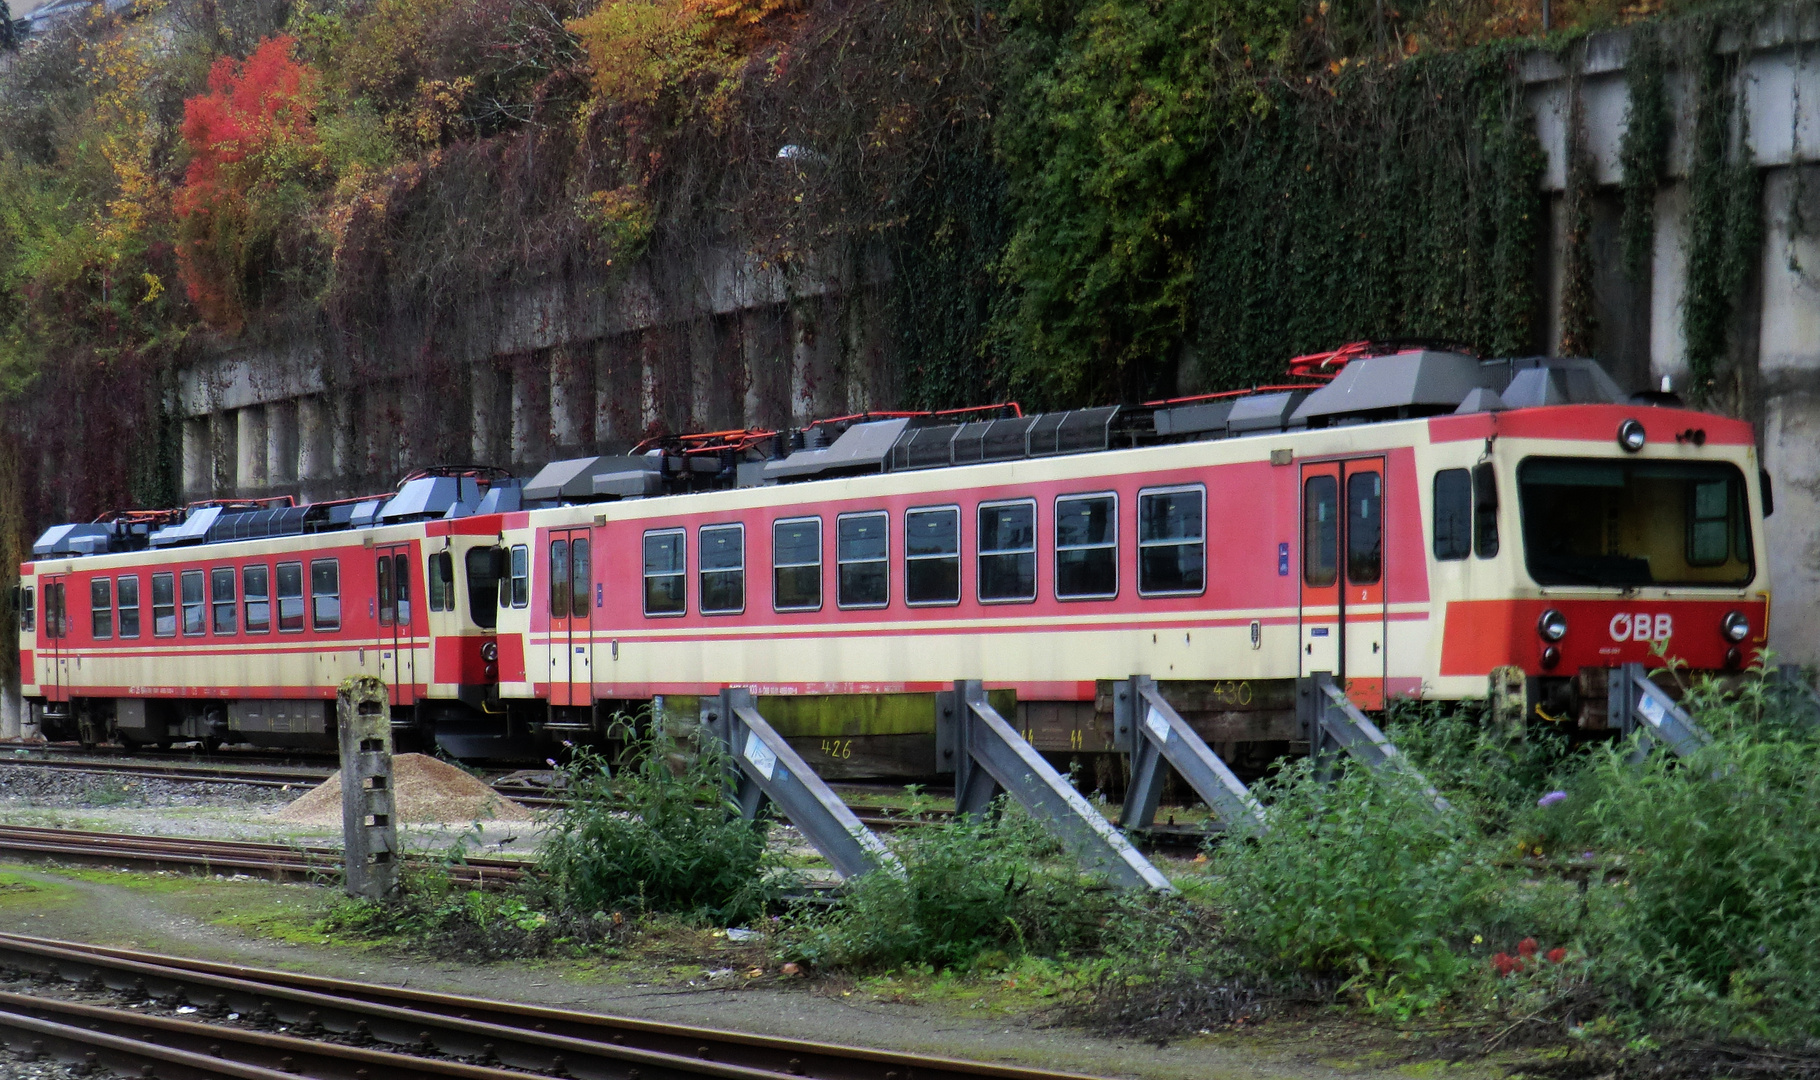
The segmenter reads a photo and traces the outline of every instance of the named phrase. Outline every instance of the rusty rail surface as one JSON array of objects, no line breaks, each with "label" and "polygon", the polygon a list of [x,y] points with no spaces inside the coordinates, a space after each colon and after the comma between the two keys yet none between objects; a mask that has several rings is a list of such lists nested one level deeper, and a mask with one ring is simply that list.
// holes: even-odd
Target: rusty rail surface
[{"label": "rusty rail surface", "polygon": [[[144,870],[174,870],[256,876],[278,881],[310,881],[339,875],[342,856],[337,848],[140,835],[19,826],[0,826],[0,855]],[[473,858],[445,865],[453,881],[474,888],[499,887],[522,880],[526,863],[505,859]],[[414,861],[429,862],[421,856],[413,856]]]},{"label": "rusty rail surface", "polygon": [[[334,1080],[390,1080],[391,1076],[491,1079],[528,1072],[577,1080],[679,1080],[696,1077],[761,1080],[808,1076],[823,1080],[1073,1080],[1071,1074],[774,1037],[345,981],[0,933],[0,979],[66,983],[91,994],[111,992],[142,1007],[117,1020],[123,1009],[0,992],[0,1028],[24,1040],[46,1037],[15,1026],[26,1019],[79,1031],[90,1023],[128,1044],[151,1035],[160,1051],[221,1059],[245,1071],[217,1073],[261,1080],[300,1074]],[[155,1015],[150,1008],[193,1010],[190,1018]],[[109,1014],[52,1012],[52,1008],[75,1005]],[[161,1080],[179,1080],[179,1074],[155,1065]],[[237,1029],[222,1025],[230,1016],[243,1022]]]}]

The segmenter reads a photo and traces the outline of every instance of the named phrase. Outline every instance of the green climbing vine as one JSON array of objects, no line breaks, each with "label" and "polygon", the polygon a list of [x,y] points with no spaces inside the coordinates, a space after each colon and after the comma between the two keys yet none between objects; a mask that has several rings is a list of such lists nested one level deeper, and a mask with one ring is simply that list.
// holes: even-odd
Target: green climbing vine
[{"label": "green climbing vine", "polygon": [[1717,369],[1727,354],[1738,301],[1762,244],[1760,176],[1752,159],[1745,109],[1740,108],[1739,57],[1716,52],[1717,26],[1703,33],[1695,68],[1695,117],[1692,161],[1690,165],[1687,234],[1687,281],[1683,315],[1683,330],[1695,396],[1706,396],[1714,386]]},{"label": "green climbing vine", "polygon": [[1204,198],[1207,220],[1197,264],[1198,380],[1203,385],[1241,385],[1276,375],[1285,357],[1362,337],[1415,337],[1450,340],[1484,352],[1508,354],[1531,349],[1535,297],[1530,283],[1540,215],[1539,181],[1544,159],[1508,67],[1510,52],[1488,49],[1361,68],[1333,88],[1278,89],[1267,117],[1223,136]]},{"label": "green climbing vine", "polygon": [[1569,120],[1565,141],[1566,163],[1562,211],[1564,220],[1558,352],[1567,356],[1593,356],[1597,331],[1591,240],[1596,179],[1587,147],[1581,73],[1584,66],[1583,44],[1577,46],[1568,61]]},{"label": "green climbing vine", "polygon": [[1674,126],[1664,87],[1664,50],[1654,27],[1642,24],[1633,30],[1625,69],[1628,99],[1625,127],[1619,150],[1623,206],[1620,227],[1623,267],[1630,280],[1642,281],[1651,264],[1655,234],[1655,199],[1667,165],[1668,143]]}]

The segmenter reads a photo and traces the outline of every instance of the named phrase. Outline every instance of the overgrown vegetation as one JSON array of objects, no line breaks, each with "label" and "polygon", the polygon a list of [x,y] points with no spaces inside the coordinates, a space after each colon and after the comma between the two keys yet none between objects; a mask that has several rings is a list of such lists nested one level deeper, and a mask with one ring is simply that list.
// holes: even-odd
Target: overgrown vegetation
[{"label": "overgrown vegetation", "polygon": [[894,847],[903,864],[903,876],[878,871],[855,880],[827,912],[802,912],[785,928],[782,947],[787,958],[819,967],[855,971],[889,970],[910,963],[940,968],[965,967],[984,956],[999,962],[1025,954],[1051,957],[1096,947],[1113,904],[1110,896],[1088,883],[1037,823],[1003,797],[986,818],[930,821],[913,830],[898,832]]},{"label": "overgrown vegetation", "polygon": [[[1285,356],[1363,336],[1441,337],[1492,353],[1537,348],[1531,268],[1540,239],[1539,160],[1510,64],[1519,49],[1567,44],[1588,30],[1701,9],[1701,0],[1553,2],[1553,36],[1539,37],[1542,0],[1431,0],[1371,6],[1296,0],[985,0],[973,4],[859,0],[143,0],[118,14],[71,21],[22,47],[0,76],[0,384],[85,402],[80,423],[20,428],[62,483],[28,495],[26,518],[83,516],[112,505],[170,502],[177,436],[163,414],[172,364],[226,345],[310,337],[323,343],[324,384],[406,377],[459,401],[490,392],[466,374],[499,294],[549,280],[609,293],[631,273],[665,305],[691,311],[723,255],[777,276],[786,299],[831,273],[878,282],[813,315],[819,332],[842,335],[890,316],[900,366],[889,394],[906,404],[957,405],[1013,394],[1034,405],[1064,405],[1250,383],[1277,373]],[[1694,46],[1667,50],[1665,64],[1701,72],[1688,335],[1698,365],[1719,354],[1751,244],[1741,212],[1748,149],[1723,142],[1738,89],[1729,65]],[[656,427],[699,424],[686,353],[660,328],[649,343]],[[1626,257],[1637,258],[1666,128],[1642,124],[1626,149]],[[787,342],[756,337],[740,346],[755,364],[726,378],[787,404]],[[136,439],[85,438],[90,417]],[[454,429],[436,436],[457,457],[472,445]],[[614,430],[633,435],[648,417],[629,408]],[[1638,117],[1662,116],[1645,92]]]}]

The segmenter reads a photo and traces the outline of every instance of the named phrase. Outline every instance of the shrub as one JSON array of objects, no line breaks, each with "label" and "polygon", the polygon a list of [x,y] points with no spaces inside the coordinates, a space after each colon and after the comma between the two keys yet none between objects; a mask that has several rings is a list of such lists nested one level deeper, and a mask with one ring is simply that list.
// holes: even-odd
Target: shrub
[{"label": "shrub", "polygon": [[1557,788],[1578,768],[1581,760],[1572,756],[1569,740],[1555,729],[1533,728],[1518,738],[1487,722],[1481,702],[1422,702],[1393,699],[1386,713],[1385,733],[1455,805],[1471,813],[1487,832],[1502,832],[1529,813],[1539,796]]},{"label": "shrub", "polygon": [[1312,761],[1294,763],[1259,789],[1270,805],[1270,829],[1250,842],[1221,844],[1210,860],[1212,894],[1233,940],[1266,968],[1340,980],[1369,1004],[1418,1012],[1448,997],[1485,966],[1473,939],[1514,941],[1532,933],[1561,938],[1570,928],[1549,913],[1576,909],[1564,894],[1569,887],[1526,884],[1493,863],[1491,846],[1466,813],[1436,813],[1420,785],[1400,774],[1378,775],[1343,765],[1332,784],[1322,782]]},{"label": "shrub", "polygon": [[565,768],[565,798],[542,847],[538,865],[556,901],[573,911],[588,912],[618,908],[699,913],[732,923],[756,916],[783,885],[776,860],[767,852],[765,823],[744,821],[737,813],[723,754],[711,740],[704,740],[699,752],[686,754],[661,734],[635,738],[619,759],[618,773],[596,752],[577,748]]},{"label": "shrub", "polygon": [[988,951],[1044,955],[1094,945],[1112,900],[1086,883],[1070,860],[1051,861],[1058,849],[1033,819],[1001,802],[985,820],[958,819],[931,823],[895,835],[893,845],[906,870],[902,879],[881,871],[856,878],[827,913],[798,915],[782,935],[786,955],[822,968],[886,970],[913,963],[945,968],[966,965]]},{"label": "shrub", "polygon": [[1661,1024],[1729,1034],[1790,1038],[1820,1037],[1820,833],[1820,748],[1808,734],[1784,732],[1773,709],[1762,726],[1728,728],[1740,716],[1699,718],[1722,734],[1710,747],[1683,761],[1659,749],[1641,763],[1630,762],[1623,747],[1599,755],[1590,766],[1580,796],[1583,826],[1604,849],[1622,854],[1629,870],[1624,880],[1592,891],[1600,974],[1625,992],[1640,1015]]}]

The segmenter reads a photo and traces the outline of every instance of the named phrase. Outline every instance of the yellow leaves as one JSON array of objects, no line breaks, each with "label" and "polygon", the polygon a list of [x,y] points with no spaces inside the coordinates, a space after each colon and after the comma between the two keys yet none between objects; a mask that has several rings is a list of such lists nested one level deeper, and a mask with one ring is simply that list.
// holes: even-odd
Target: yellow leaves
[{"label": "yellow leaves", "polygon": [[655,214],[641,187],[628,183],[615,189],[595,191],[588,195],[580,208],[581,216],[595,227],[617,258],[635,259],[642,254],[649,241],[655,222]]},{"label": "yellow leaves", "polygon": [[163,281],[158,275],[145,271],[141,276],[142,283],[146,286],[146,293],[139,303],[143,305],[152,303],[161,297],[166,290]]},{"label": "yellow leaves", "polygon": [[418,84],[416,96],[404,120],[408,132],[419,144],[433,146],[440,142],[445,129],[458,119],[467,95],[472,92],[475,81],[470,75],[451,80],[424,80]]},{"label": "yellow leaves", "polygon": [[799,7],[795,0],[605,0],[593,13],[565,24],[580,40],[589,57],[595,90],[601,104],[649,105],[666,95],[684,95],[683,105],[700,109],[715,119],[724,119],[738,76],[752,52],[771,39],[771,23]]}]

